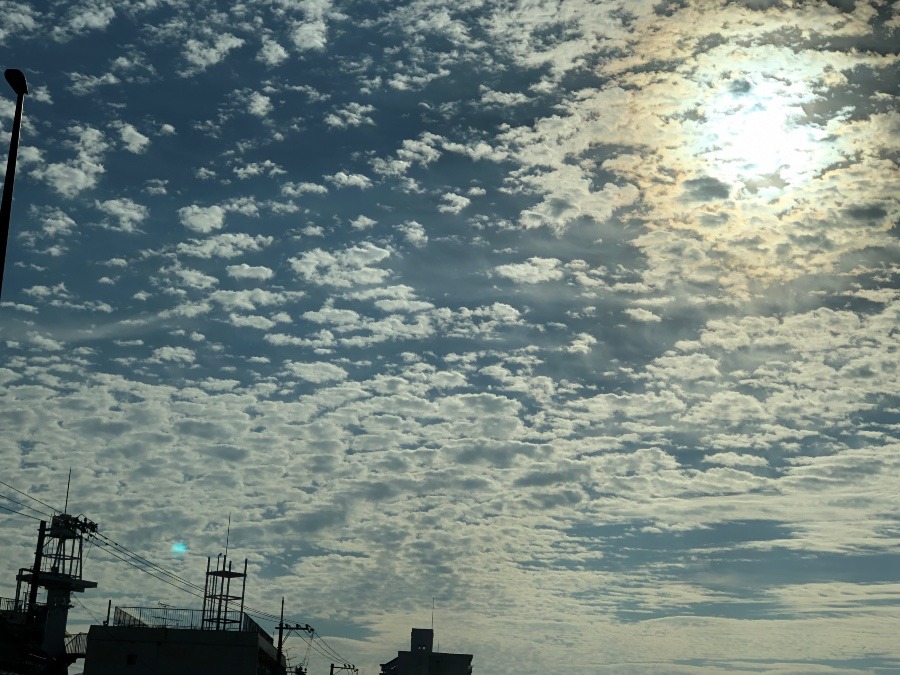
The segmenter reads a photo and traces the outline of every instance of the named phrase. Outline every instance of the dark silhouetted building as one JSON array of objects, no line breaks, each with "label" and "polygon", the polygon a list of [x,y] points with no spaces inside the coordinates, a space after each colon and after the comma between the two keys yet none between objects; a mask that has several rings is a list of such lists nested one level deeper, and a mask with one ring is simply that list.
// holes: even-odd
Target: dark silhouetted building
[{"label": "dark silhouetted building", "polygon": [[432,629],[413,628],[411,632],[411,647],[409,651],[399,651],[397,657],[386,663],[381,665],[381,675],[469,675],[472,671],[472,665],[473,655],[452,653],[437,652],[433,650],[434,633]]},{"label": "dark silhouetted building", "polygon": [[84,675],[196,675],[200,673],[215,673],[225,675],[280,675],[286,672],[284,658],[279,659],[273,639],[245,613],[229,612],[228,617],[237,619],[234,624],[217,626],[204,625],[200,610],[149,607],[145,608],[116,608],[113,625],[94,625],[89,628]]}]

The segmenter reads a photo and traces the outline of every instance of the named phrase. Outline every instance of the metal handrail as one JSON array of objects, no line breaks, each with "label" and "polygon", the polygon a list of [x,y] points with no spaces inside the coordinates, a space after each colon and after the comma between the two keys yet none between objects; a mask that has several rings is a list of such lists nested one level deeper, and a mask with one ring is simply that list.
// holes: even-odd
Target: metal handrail
[{"label": "metal handrail", "polygon": [[74,635],[70,641],[66,643],[65,650],[67,655],[77,656],[79,655],[83,657],[86,653],[88,633],[79,633]]},{"label": "metal handrail", "polygon": [[217,625],[208,620],[204,621],[203,610],[185,609],[166,607],[116,607],[113,616],[112,625],[117,626],[148,627],[179,629],[193,629],[220,630],[238,632],[255,632],[272,643],[272,638],[261,626],[246,613],[235,611],[223,612]]},{"label": "metal handrail", "polygon": [[[26,598],[21,598],[17,601],[13,598],[0,597],[0,611],[5,612],[26,612],[27,600]],[[46,603],[37,602],[35,607],[45,607]]]}]

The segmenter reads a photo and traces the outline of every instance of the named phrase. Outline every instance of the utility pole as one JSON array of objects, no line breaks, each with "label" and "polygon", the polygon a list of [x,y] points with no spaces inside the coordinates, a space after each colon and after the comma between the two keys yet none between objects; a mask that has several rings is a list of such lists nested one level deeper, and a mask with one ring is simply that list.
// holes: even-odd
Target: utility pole
[{"label": "utility pole", "polygon": [[[285,639],[294,631],[303,631],[307,633],[312,637],[314,633],[314,629],[307,624],[302,624],[297,623],[290,625],[284,624],[284,606],[285,598],[282,596],[280,620],[278,626],[278,638],[276,659],[278,672],[287,672],[281,670],[281,662],[283,658],[283,647]],[[287,632],[287,636],[284,635],[285,629]]]},{"label": "utility pole", "polygon": [[276,661],[276,668],[280,669],[283,651],[283,639],[284,617],[284,595],[281,602],[281,607],[280,620],[278,626],[278,641]]},{"label": "utility pole", "polygon": [[15,69],[7,69],[4,74],[7,81],[17,95],[15,113],[11,136],[4,186],[0,206],[0,294],[2,294],[2,285],[9,232],[16,163],[24,98],[28,91],[26,79],[21,70]]},{"label": "utility pole", "polygon": [[40,571],[42,563],[47,525],[46,521],[40,520],[39,532],[35,555],[28,600],[28,624],[32,626],[36,618],[36,608]]}]

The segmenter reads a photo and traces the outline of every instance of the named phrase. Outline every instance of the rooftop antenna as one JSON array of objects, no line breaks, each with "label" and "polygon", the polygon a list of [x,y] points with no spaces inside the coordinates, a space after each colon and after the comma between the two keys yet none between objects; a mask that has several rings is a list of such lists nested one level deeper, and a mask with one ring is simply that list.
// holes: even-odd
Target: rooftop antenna
[{"label": "rooftop antenna", "polygon": [[228,518],[228,522],[226,538],[225,553],[226,559],[227,557],[228,549],[230,537],[230,529],[231,515],[229,512]]},{"label": "rooftop antenna", "polygon": [[72,470],[71,466],[70,466],[67,484],[66,498],[65,499],[64,513],[67,513],[68,500],[69,496],[70,487]]},{"label": "rooftop antenna", "polygon": [[432,632],[434,629],[434,618],[435,602],[435,598],[433,595],[432,600],[432,605],[431,622],[431,626]]}]

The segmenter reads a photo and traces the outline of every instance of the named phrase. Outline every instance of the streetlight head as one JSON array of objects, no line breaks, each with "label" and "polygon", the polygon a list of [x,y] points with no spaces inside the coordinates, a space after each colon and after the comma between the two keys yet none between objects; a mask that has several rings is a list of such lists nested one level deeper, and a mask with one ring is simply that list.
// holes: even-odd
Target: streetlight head
[{"label": "streetlight head", "polygon": [[21,96],[28,93],[27,83],[24,75],[21,70],[15,69],[6,69],[4,73],[5,78],[17,95]]}]

